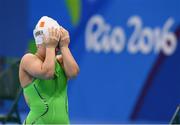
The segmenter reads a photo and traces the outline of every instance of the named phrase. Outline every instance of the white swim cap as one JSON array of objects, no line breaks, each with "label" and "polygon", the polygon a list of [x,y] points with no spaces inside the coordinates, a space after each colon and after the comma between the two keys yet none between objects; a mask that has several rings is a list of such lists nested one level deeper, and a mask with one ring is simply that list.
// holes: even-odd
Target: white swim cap
[{"label": "white swim cap", "polygon": [[57,23],[58,22],[53,19],[47,16],[44,16],[42,17],[41,18],[38,22],[33,32],[34,37],[36,44],[42,44],[43,42],[43,37],[45,34],[45,37],[48,37],[48,28],[55,27],[53,28],[57,28],[61,26]]}]

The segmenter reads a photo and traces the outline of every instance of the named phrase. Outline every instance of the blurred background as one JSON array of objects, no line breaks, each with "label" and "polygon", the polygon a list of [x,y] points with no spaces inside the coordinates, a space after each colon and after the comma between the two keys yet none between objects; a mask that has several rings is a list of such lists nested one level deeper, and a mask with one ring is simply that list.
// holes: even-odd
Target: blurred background
[{"label": "blurred background", "polygon": [[[69,107],[70,123],[169,123],[177,107],[180,103],[180,44],[180,0],[0,0],[0,74],[10,67],[14,62],[20,59],[25,53],[29,52],[34,53],[36,49],[33,36],[33,30],[40,17],[45,15],[55,19],[70,32],[71,41],[70,48],[80,67],[80,72],[78,77],[69,81],[68,85]],[[24,101],[23,95],[21,96],[18,105],[18,110],[23,121],[29,110]],[[10,103],[11,102],[0,99],[0,113],[8,112]],[[5,88],[0,86],[1,90]]]}]

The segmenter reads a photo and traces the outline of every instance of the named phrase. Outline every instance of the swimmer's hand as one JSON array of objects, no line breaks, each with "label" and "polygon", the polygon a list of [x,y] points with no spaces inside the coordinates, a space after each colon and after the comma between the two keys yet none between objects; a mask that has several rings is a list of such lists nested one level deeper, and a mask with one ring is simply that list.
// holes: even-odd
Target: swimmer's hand
[{"label": "swimmer's hand", "polygon": [[61,34],[59,45],[59,48],[66,47],[68,47],[70,42],[70,38],[69,33],[67,30],[62,27],[60,27],[60,33],[61,31],[60,35]]},{"label": "swimmer's hand", "polygon": [[48,28],[49,37],[48,35],[48,37],[44,36],[43,39],[43,43],[45,44],[46,48],[56,48],[60,39],[61,35],[60,28],[56,28],[52,27],[53,28]]}]

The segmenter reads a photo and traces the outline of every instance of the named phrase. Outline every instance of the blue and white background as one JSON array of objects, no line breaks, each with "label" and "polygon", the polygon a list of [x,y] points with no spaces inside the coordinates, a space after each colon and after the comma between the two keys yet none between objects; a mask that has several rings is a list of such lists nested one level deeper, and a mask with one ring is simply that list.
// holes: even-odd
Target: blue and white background
[{"label": "blue and white background", "polygon": [[[177,106],[180,102],[180,47],[179,43],[180,39],[180,0],[88,0],[25,0],[19,0],[15,1],[7,0],[0,0],[0,25],[1,29],[0,34],[0,57],[13,57],[20,58],[28,51],[35,51],[32,31],[40,17],[46,15],[55,19],[70,32],[71,39],[70,48],[80,67],[80,74],[76,79],[70,80],[68,84],[69,106],[70,119],[71,123],[169,123],[170,120]],[[22,97],[19,103],[19,109],[21,113],[27,114],[29,110],[26,105]],[[7,105],[2,102],[0,105],[6,112]]]}]

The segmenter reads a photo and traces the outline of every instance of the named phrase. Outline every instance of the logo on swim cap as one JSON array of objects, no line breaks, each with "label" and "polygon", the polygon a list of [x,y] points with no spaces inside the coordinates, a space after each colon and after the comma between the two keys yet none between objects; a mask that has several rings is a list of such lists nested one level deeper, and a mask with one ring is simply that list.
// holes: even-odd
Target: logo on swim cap
[{"label": "logo on swim cap", "polygon": [[43,39],[44,35],[46,37],[48,37],[48,28],[54,27],[55,28],[56,28],[61,26],[57,23],[58,22],[53,19],[47,16],[44,16],[42,17],[41,18],[38,22],[33,32],[34,37],[36,44],[41,44],[43,43]]},{"label": "logo on swim cap", "polygon": [[40,23],[39,27],[44,27],[45,22],[43,21],[41,22]]}]

